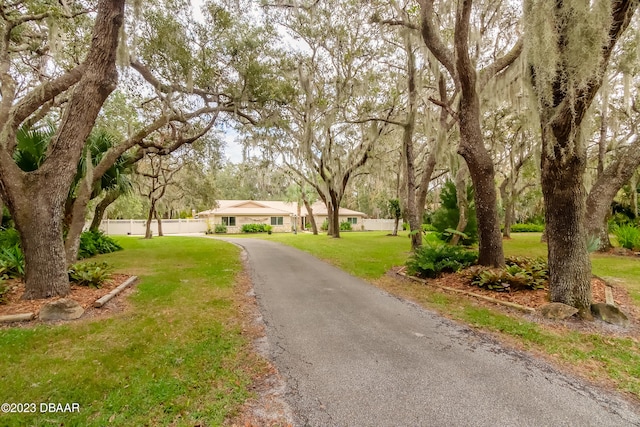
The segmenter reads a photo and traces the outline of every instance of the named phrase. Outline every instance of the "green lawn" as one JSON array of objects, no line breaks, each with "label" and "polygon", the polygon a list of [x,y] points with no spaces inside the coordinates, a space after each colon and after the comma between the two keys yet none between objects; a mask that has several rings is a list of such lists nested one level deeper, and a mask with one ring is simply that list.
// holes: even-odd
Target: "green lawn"
[{"label": "green lawn", "polygon": [[[551,359],[578,371],[593,380],[615,385],[619,390],[630,393],[640,399],[640,343],[638,339],[610,337],[591,333],[583,333],[561,328],[552,328],[479,304],[475,300],[442,292],[437,289],[415,283],[395,280],[383,275],[392,266],[403,265],[409,253],[410,243],[405,232],[399,237],[391,237],[382,232],[361,233],[344,233],[341,239],[332,239],[324,235],[315,236],[307,234],[298,235],[286,234],[262,235],[258,237],[281,242],[302,249],[330,262],[357,276],[362,277],[390,292],[441,312],[445,315],[480,329],[494,333],[522,348],[544,353]],[[592,254],[593,273],[604,277],[620,279],[640,304],[640,259],[607,255]],[[514,233],[512,239],[504,242],[505,254],[515,256],[546,257],[546,245],[540,243],[541,233]]]},{"label": "green lawn", "polygon": [[[0,414],[0,425],[131,426],[145,425],[166,426],[219,425],[235,414],[248,396],[251,378],[267,369],[265,362],[253,354],[247,341],[241,334],[240,317],[234,298],[234,283],[241,266],[236,246],[209,239],[165,237],[146,240],[135,238],[120,238],[124,251],[100,257],[116,266],[117,270],[140,276],[142,280],[129,300],[132,307],[109,318],[78,321],[63,325],[0,329],[0,402],[36,403],[38,411],[41,403],[79,404],[81,413]],[[387,290],[478,328],[496,333],[524,348],[542,352],[561,363],[576,367],[592,379],[609,381],[640,398],[640,345],[637,339],[608,337],[546,327],[480,304],[460,296],[447,294],[420,284],[395,281],[383,275],[392,266],[402,265],[409,254],[409,240],[406,233],[392,237],[383,232],[353,232],[336,239],[308,234],[272,234],[258,237],[292,245],[330,262]],[[619,278],[638,295],[640,260],[613,256],[593,255],[594,272],[602,276]],[[539,242],[540,234],[521,233],[505,243],[505,253],[516,255],[544,255],[547,249]]]},{"label": "green lawn", "polygon": [[[234,237],[255,237],[283,243],[297,248],[312,254],[331,263],[356,276],[368,279],[374,279],[383,275],[394,266],[403,265],[410,253],[410,241],[406,232],[400,232],[398,236],[391,236],[386,232],[343,232],[340,239],[330,238],[325,234],[313,235],[309,233],[292,234],[288,233],[275,233],[271,235],[260,234],[250,235],[234,235]],[[426,236],[430,240],[434,240],[433,234]]]},{"label": "green lawn", "polygon": [[237,320],[239,315],[234,304],[234,279],[241,268],[238,248],[225,243],[207,239],[166,237],[147,240],[136,238],[119,238],[126,250],[98,258],[116,266],[118,271],[139,275],[141,279],[136,291],[130,298],[131,308],[110,318],[79,321],[59,326],[0,329],[0,402],[36,403],[38,411],[41,403],[79,403],[80,413],[0,414],[0,425],[131,426],[171,426],[218,425],[234,414],[249,395],[248,387],[255,372],[265,366],[250,351]]},{"label": "green lawn", "polygon": [[[387,232],[343,232],[340,239],[334,239],[322,234],[316,236],[306,233],[295,235],[290,233],[260,234],[246,234],[236,235],[232,237],[260,238],[280,242],[308,252],[337,266],[354,275],[368,279],[376,279],[385,274],[391,267],[403,265],[410,253],[410,243],[406,232],[401,232],[399,236],[389,236]],[[614,278],[622,281],[640,305],[640,259],[611,255],[593,253],[591,257],[594,274],[607,278]],[[504,241],[504,251],[507,256],[547,257],[547,246],[540,242],[541,233],[512,233],[512,239]],[[435,234],[430,233],[425,237],[426,241],[435,239]]]},{"label": "green lawn", "polygon": [[[640,258],[594,253],[591,255],[592,265],[592,270],[594,274],[604,278],[616,278],[618,283],[622,281],[640,306]],[[542,256],[546,258],[547,254],[547,248],[545,244],[540,243],[541,233],[513,233],[513,239],[504,242],[504,247],[506,255],[529,256]]]}]

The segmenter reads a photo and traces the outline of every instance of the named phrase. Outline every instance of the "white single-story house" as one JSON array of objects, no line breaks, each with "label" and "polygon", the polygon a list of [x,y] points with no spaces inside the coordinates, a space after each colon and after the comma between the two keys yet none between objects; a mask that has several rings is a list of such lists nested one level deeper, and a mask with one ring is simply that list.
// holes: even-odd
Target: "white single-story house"
[{"label": "white single-story house", "polygon": [[[298,209],[297,203],[277,201],[235,200],[219,200],[217,208],[197,213],[198,217],[208,219],[213,229],[217,224],[226,224],[228,233],[240,233],[244,224],[267,224],[272,226],[273,232],[288,232],[294,230],[294,223],[296,229],[303,229],[308,222],[308,213],[304,205]],[[350,222],[354,230],[361,230],[362,219],[366,216],[364,213],[344,208],[339,209],[340,222]],[[312,211],[318,227],[328,218],[326,206],[321,202],[317,202],[312,205]]]}]

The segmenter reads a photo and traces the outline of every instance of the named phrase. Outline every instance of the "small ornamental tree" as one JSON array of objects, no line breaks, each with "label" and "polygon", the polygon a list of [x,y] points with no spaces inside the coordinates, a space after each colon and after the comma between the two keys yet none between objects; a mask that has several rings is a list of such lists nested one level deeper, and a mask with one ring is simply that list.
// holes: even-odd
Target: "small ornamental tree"
[{"label": "small ornamental tree", "polygon": [[[450,241],[454,234],[451,230],[455,230],[458,224],[460,213],[457,202],[457,191],[454,183],[448,180],[444,186],[440,195],[441,203],[441,207],[435,211],[432,217],[432,224],[439,234],[439,238],[445,241]],[[469,245],[477,242],[478,236],[478,231],[474,205],[473,200],[474,195],[473,191],[473,187],[467,186],[468,213],[468,219],[467,224],[462,232],[467,237],[461,238],[461,243],[465,245]]]}]

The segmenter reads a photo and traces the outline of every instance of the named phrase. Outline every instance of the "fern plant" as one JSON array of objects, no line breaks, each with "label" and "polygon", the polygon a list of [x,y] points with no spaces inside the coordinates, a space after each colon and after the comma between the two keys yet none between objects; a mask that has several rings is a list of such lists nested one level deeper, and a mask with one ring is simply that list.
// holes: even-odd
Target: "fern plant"
[{"label": "fern plant", "polygon": [[479,266],[472,269],[467,270],[467,274],[470,278],[473,285],[491,290],[502,292],[506,291],[527,289],[534,290],[544,288],[548,281],[548,270],[546,261],[539,258],[512,257],[506,259],[506,265],[503,269],[488,268]]},{"label": "fern plant", "polygon": [[0,252],[0,275],[5,275],[11,278],[24,278],[24,264],[25,266],[24,256],[19,245],[3,248]]},{"label": "fern plant", "polygon": [[68,273],[70,281],[82,286],[87,286],[96,288],[100,288],[104,283],[110,277],[112,269],[106,262],[86,262],[84,263],[77,263],[71,266]]},{"label": "fern plant", "polygon": [[453,246],[442,243],[440,244],[437,243],[433,244],[427,244],[418,249],[409,259],[406,264],[408,273],[416,276],[433,278],[444,272],[455,272],[474,264],[477,260],[477,252],[467,250],[458,246]]}]

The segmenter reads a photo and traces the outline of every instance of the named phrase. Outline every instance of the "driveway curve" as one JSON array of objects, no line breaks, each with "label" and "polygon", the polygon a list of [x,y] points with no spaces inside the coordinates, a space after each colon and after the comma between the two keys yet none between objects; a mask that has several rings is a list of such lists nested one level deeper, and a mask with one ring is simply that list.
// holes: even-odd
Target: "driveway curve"
[{"label": "driveway curve", "polygon": [[506,348],[482,335],[408,302],[396,298],[306,253],[287,246],[263,240],[230,238],[225,240],[241,246],[246,252],[256,295],[265,324],[269,356],[286,381],[286,398],[293,411],[296,426],[511,426],[640,426],[640,412],[623,399],[558,372],[546,364],[524,353]]}]

